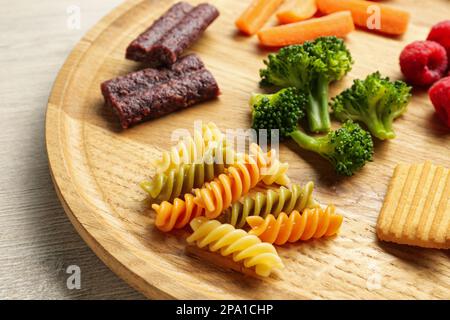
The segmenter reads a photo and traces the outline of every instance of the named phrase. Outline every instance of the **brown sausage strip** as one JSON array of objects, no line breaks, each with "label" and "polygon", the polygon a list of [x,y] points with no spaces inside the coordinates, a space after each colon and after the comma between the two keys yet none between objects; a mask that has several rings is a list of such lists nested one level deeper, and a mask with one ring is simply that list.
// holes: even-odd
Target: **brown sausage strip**
[{"label": "brown sausage strip", "polygon": [[109,98],[112,101],[121,99],[129,95],[132,95],[142,91],[150,89],[158,83],[168,81],[173,78],[179,77],[186,73],[204,68],[203,62],[195,55],[191,54],[182,58],[169,69],[155,69],[149,68],[121,77],[104,82],[101,87],[104,96]]},{"label": "brown sausage strip", "polygon": [[156,44],[173,28],[195,7],[185,2],[179,2],[174,5],[158,19],[145,31],[128,46],[125,58],[137,61],[145,61],[148,54],[152,47]]},{"label": "brown sausage strip", "polygon": [[185,3],[181,2],[176,4],[159,19],[148,29],[128,46],[126,57],[132,60],[146,62],[152,66],[169,65],[173,64],[182,53],[187,48],[197,40],[208,26],[219,16],[218,10],[213,6],[209,4],[201,4],[190,10],[186,13],[188,9]]},{"label": "brown sausage strip", "polygon": [[163,64],[170,64],[174,63],[180,54],[200,37],[204,30],[217,18],[219,14],[218,10],[213,6],[208,4],[200,4],[187,14],[183,20],[165,36],[161,39],[160,43],[155,46],[155,51],[159,52],[159,57]]},{"label": "brown sausage strip", "polygon": [[[128,75],[104,82],[101,86],[102,91],[106,104],[113,109],[118,116],[122,127],[127,128],[134,124],[147,120],[163,116],[177,110],[189,107],[195,104],[215,98],[219,95],[219,89],[217,83],[211,73],[206,69],[201,61],[194,55],[189,55],[182,58],[178,61],[169,69],[158,70],[154,69],[146,69],[135,72]],[[160,78],[155,73],[161,72]]]}]

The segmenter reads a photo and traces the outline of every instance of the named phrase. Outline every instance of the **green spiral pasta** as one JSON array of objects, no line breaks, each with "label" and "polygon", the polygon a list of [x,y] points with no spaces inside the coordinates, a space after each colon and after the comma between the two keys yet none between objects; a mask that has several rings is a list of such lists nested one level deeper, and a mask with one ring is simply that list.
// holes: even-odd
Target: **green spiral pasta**
[{"label": "green spiral pasta", "polygon": [[246,218],[249,216],[260,216],[264,218],[269,214],[271,214],[277,217],[279,213],[284,212],[288,214],[294,210],[301,211],[306,208],[312,208],[318,206],[312,195],[314,187],[313,182],[309,182],[303,187],[298,184],[293,184],[289,189],[283,186],[277,189],[269,189],[263,192],[259,192],[254,195],[250,195],[245,197],[239,202],[234,203],[231,208],[227,211],[223,217],[224,221],[238,228],[242,228],[246,223]]},{"label": "green spiral pasta", "polygon": [[236,162],[239,155],[234,153],[234,151],[228,148],[210,149],[203,157],[202,161],[196,161],[199,163],[187,164],[183,164],[171,169],[166,172],[157,173],[150,181],[143,181],[140,185],[142,189],[148,193],[153,203],[159,203],[163,201],[170,201],[192,191],[193,189],[203,186],[205,182],[211,181],[220,174],[225,172],[226,167],[233,163],[227,164],[231,158]]}]

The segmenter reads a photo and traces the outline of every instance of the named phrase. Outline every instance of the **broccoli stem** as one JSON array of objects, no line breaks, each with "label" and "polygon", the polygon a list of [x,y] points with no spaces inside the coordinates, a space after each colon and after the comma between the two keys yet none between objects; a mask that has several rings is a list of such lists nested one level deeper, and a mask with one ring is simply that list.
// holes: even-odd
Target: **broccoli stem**
[{"label": "broccoli stem", "polygon": [[376,113],[377,108],[373,108],[368,112],[366,112],[366,116],[367,121],[365,121],[366,124],[369,129],[373,134],[373,135],[382,140],[386,139],[388,137],[388,133],[386,132],[386,128],[384,123],[381,121]]},{"label": "broccoli stem", "polygon": [[311,131],[316,132],[322,126],[321,123],[319,102],[317,101],[311,92],[308,95],[308,101],[307,116],[309,127]]},{"label": "broccoli stem", "polygon": [[308,96],[309,104],[308,121],[311,132],[326,132],[330,130],[330,117],[328,107],[328,98],[329,84],[328,80],[324,77],[319,77],[315,85],[312,89]]},{"label": "broccoli stem", "polygon": [[321,153],[321,145],[317,139],[308,135],[303,132],[299,130],[296,130],[290,133],[290,137],[302,148],[308,150]]},{"label": "broccoli stem", "polygon": [[375,122],[366,124],[370,132],[371,131],[374,136],[381,140],[389,139],[391,137],[391,133],[387,132],[386,128],[385,128],[384,124],[379,121],[377,121]]},{"label": "broccoli stem", "polygon": [[388,117],[387,119],[383,119],[384,135],[384,139],[392,139],[396,137],[396,135],[393,129],[393,118],[395,117]]}]

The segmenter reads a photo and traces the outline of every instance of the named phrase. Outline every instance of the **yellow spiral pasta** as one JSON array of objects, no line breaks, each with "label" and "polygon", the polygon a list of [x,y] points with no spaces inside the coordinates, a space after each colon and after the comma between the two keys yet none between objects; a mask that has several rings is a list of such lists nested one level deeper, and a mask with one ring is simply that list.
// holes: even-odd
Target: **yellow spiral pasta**
[{"label": "yellow spiral pasta", "polygon": [[177,198],[171,203],[167,201],[163,201],[160,205],[158,204],[153,204],[152,207],[156,212],[155,224],[158,229],[164,232],[168,232],[174,229],[180,229],[186,226],[193,218],[204,215],[204,208],[197,205],[194,201],[194,195],[188,193],[184,196],[184,200]]},{"label": "yellow spiral pasta", "polygon": [[212,149],[207,152],[200,163],[190,164],[184,164],[171,169],[166,172],[157,173],[150,181],[145,181],[140,184],[143,190],[148,193],[153,203],[158,203],[166,200],[170,201],[204,185],[204,183],[211,181],[217,176],[225,171],[229,159],[237,159],[232,149],[225,148],[223,149]]},{"label": "yellow spiral pasta", "polygon": [[161,158],[153,162],[153,164],[156,168],[157,173],[164,173],[183,164],[192,164],[202,160],[206,152],[211,149],[218,148],[223,148],[226,144],[225,136],[213,122],[211,122],[202,126],[202,130],[194,130],[194,136],[189,136],[179,141],[177,145],[172,147],[169,151],[163,152]]},{"label": "yellow spiral pasta", "polygon": [[303,187],[298,184],[294,184],[288,188],[283,186],[277,189],[270,189],[251,195],[245,197],[238,202],[235,202],[230,209],[228,209],[224,216],[224,221],[238,228],[242,228],[246,223],[247,216],[260,216],[264,218],[270,214],[274,215],[276,218],[282,212],[288,213],[288,214],[295,210],[302,212],[306,208],[313,208],[318,206],[312,195],[313,193],[314,186],[313,182],[309,182]]},{"label": "yellow spiral pasta", "polygon": [[193,230],[193,234],[187,238],[187,242],[191,244],[195,244],[200,248],[208,247],[211,252],[215,252],[220,251],[222,256],[231,256],[235,262],[242,262],[246,268],[255,268],[256,274],[265,277],[269,276],[274,269],[280,269],[284,267],[282,261],[273,245],[268,243],[263,243],[258,237],[249,234],[241,229],[235,229],[231,224],[222,224],[216,220],[208,220],[204,217],[192,219],[191,226]]},{"label": "yellow spiral pasta", "polygon": [[277,218],[270,214],[265,218],[258,216],[253,216],[247,217],[247,223],[251,226],[250,234],[258,236],[262,241],[279,245],[283,245],[287,242],[296,242],[300,240],[305,241],[314,238],[318,238],[331,236],[337,233],[343,221],[343,217],[335,213],[335,207],[331,205],[324,210],[319,207],[311,209],[305,209],[302,214],[295,210],[289,215],[283,212],[279,214]]},{"label": "yellow spiral pasta", "polygon": [[226,173],[220,175],[211,182],[207,183],[200,189],[195,189],[194,191],[196,195],[195,201],[200,206],[206,209],[205,214],[207,218],[214,219],[218,216],[234,202],[238,200],[244,195],[248,193],[251,188],[255,187],[257,183],[261,180],[260,172],[261,168],[256,161],[247,156],[245,162],[239,162],[227,168]]}]

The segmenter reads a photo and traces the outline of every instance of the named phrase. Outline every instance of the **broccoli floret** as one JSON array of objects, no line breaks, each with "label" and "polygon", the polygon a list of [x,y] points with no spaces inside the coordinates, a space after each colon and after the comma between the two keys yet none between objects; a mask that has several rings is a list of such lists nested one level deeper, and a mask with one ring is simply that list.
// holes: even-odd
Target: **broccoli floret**
[{"label": "broccoli floret", "polygon": [[341,121],[351,120],[363,122],[374,136],[382,140],[396,138],[392,126],[394,119],[406,112],[411,95],[411,87],[402,81],[391,82],[388,77],[382,77],[378,71],[367,76],[365,80],[355,80],[352,86],[333,99],[331,106],[337,119]]},{"label": "broccoli floret", "polygon": [[364,130],[357,124],[350,121],[346,123],[338,130],[329,132],[327,135],[315,138],[310,136],[299,130],[298,125],[298,120],[302,114],[296,103],[287,103],[283,105],[279,104],[281,100],[276,95],[270,98],[266,97],[260,98],[255,96],[252,100],[253,111],[252,114],[253,119],[252,126],[255,130],[262,129],[278,129],[282,138],[292,138],[300,147],[317,153],[329,161],[334,167],[338,174],[350,176],[366,164],[366,162],[372,160],[373,152],[373,142],[370,134]]},{"label": "broccoli floret", "polygon": [[342,39],[334,37],[322,37],[310,42],[306,42],[301,45],[294,45],[283,48],[276,54],[270,54],[267,60],[264,61],[267,69],[260,70],[261,81],[261,85],[265,86],[270,85],[281,87],[296,87],[304,92],[308,100],[308,104],[306,111],[310,130],[313,132],[325,132],[330,130],[330,119],[328,107],[328,97],[329,85],[332,81],[339,80],[351,70],[353,62],[351,55]]},{"label": "broccoli floret", "polygon": [[350,120],[341,127],[335,131],[330,131],[327,135],[315,138],[307,135],[304,132],[297,130],[291,133],[292,139],[303,148],[317,153],[329,161],[334,166],[337,173],[343,175],[350,176],[363,167],[367,161],[372,161],[373,157],[373,142],[370,134],[361,128],[358,124],[354,123]]},{"label": "broccoli floret", "polygon": [[[296,127],[298,120],[304,117],[304,108],[306,104],[306,97],[294,88],[285,88],[274,94],[253,94],[250,100],[250,105],[252,109],[252,127],[256,129],[268,129],[268,136],[270,139],[271,129],[279,129],[280,137],[284,138],[287,137],[290,131],[286,131],[286,127],[288,123],[288,128]],[[282,119],[281,115],[286,115],[286,119]]]}]

